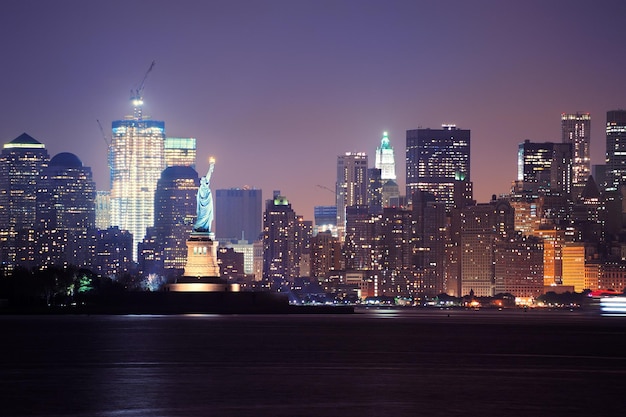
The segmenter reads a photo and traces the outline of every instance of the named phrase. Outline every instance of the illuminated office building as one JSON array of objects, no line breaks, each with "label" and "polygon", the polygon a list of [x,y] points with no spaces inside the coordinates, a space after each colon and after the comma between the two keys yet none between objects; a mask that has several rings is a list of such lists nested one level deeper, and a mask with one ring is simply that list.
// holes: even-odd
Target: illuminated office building
[{"label": "illuminated office building", "polygon": [[381,214],[383,210],[383,182],[381,178],[381,168],[368,168],[368,195],[367,204],[369,207],[370,213],[375,214]]},{"label": "illuminated office building", "polygon": [[117,227],[112,227],[105,230],[97,230],[95,238],[96,238],[95,256],[92,262],[92,267],[95,272],[114,279],[119,278],[131,270],[133,238],[128,231],[121,230]]},{"label": "illuminated office building", "polygon": [[567,196],[570,194],[572,187],[572,160],[571,145],[567,143],[560,144],[549,142],[539,143],[526,140],[518,145],[518,171],[517,180],[523,191],[535,193],[543,193],[552,192]]},{"label": "illuminated office building", "polygon": [[196,138],[173,138],[167,137],[164,142],[164,151],[165,165],[166,167],[181,166],[188,166],[195,169],[196,163]]},{"label": "illuminated office building", "polygon": [[233,249],[235,252],[243,254],[243,272],[247,275],[254,275],[254,244],[250,243],[246,240],[242,240],[236,243],[226,243],[225,247]]},{"label": "illuminated office building", "polygon": [[196,219],[197,211],[196,196],[199,185],[199,175],[191,166],[173,166],[165,169],[162,173],[157,186],[154,203],[155,217],[154,228],[157,239],[158,252],[162,255],[163,269],[168,270],[183,270],[187,259],[187,249],[186,242],[189,237]]},{"label": "illuminated office building", "polygon": [[44,206],[39,208],[51,216],[42,215],[42,219],[47,229],[64,229],[74,231],[83,231],[95,228],[95,198],[96,194],[95,185],[90,167],[85,167],[77,156],[71,153],[65,152],[55,155],[50,161],[48,167],[43,170],[45,177],[44,183],[48,192],[45,201],[40,198]]},{"label": "illuminated office building", "polygon": [[138,256],[138,261],[141,272],[148,274],[152,273],[170,276],[183,271],[187,260],[187,243],[197,216],[197,209],[196,196],[199,185],[198,173],[189,166],[173,166],[165,169],[162,173],[157,185],[154,202],[154,211],[155,215],[154,226],[147,228],[146,236],[139,245]]},{"label": "illuminated office building", "polygon": [[622,262],[609,262],[602,264],[599,272],[598,283],[598,289],[603,290],[610,290],[626,292],[626,264]]},{"label": "illuminated office building", "polygon": [[245,262],[243,253],[235,251],[233,248],[220,246],[217,252],[217,258],[219,263],[220,275],[224,280],[235,282],[240,282],[245,278],[244,265]]},{"label": "illuminated office building", "polygon": [[108,229],[110,226],[111,217],[110,210],[110,191],[104,191],[100,190],[96,192],[95,202],[96,224],[96,228],[102,230]]},{"label": "illuminated office building", "polygon": [[518,169],[517,180],[523,183],[523,189],[529,191],[536,191],[540,190],[545,191],[549,190],[553,150],[553,143],[549,142],[541,143],[537,143],[526,140],[518,145]]},{"label": "illuminated office building", "polygon": [[382,170],[381,171],[381,178],[383,183],[389,180],[396,180],[395,161],[394,152],[389,139],[387,132],[384,131],[380,146],[376,149],[375,168]]},{"label": "illuminated office building", "polygon": [[27,134],[24,133],[10,142],[5,144],[0,155],[0,259],[3,269],[11,270],[15,267],[16,257],[16,236],[20,230],[35,229],[37,206],[37,194],[42,186],[42,172],[49,164],[49,155],[44,145]]},{"label": "illuminated office building", "polygon": [[607,112],[606,133],[606,185],[605,189],[608,191],[615,191],[619,189],[620,185],[626,184],[626,110],[615,110]]},{"label": "illuminated office building", "polygon": [[510,293],[517,297],[537,297],[543,293],[544,287],[543,240],[534,236],[518,236],[507,239],[496,240],[494,257],[495,261],[495,294]]},{"label": "illuminated office building", "polygon": [[313,221],[305,220],[303,216],[297,214],[296,219],[295,239],[296,237],[296,251],[298,258],[298,277],[309,277],[311,272],[311,248],[310,244],[313,233]]},{"label": "illuminated office building", "polygon": [[380,170],[380,188],[381,202],[379,211],[372,210],[373,213],[381,213],[383,207],[399,206],[399,188],[396,179],[395,160],[394,151],[390,144],[388,133],[384,131],[380,146],[376,149],[375,168]]},{"label": "illuminated office building", "polygon": [[576,236],[575,240],[581,242],[586,242],[591,243],[605,241],[606,206],[593,176],[589,176],[583,189],[578,199],[573,205],[571,211],[571,223],[575,230]]},{"label": "illuminated office building", "polygon": [[337,215],[337,224],[339,237],[343,242],[346,223],[346,208],[351,206],[360,205],[367,205],[368,201],[368,156],[364,153],[355,153],[349,152],[344,155],[339,155],[337,162],[336,199]]},{"label": "illuminated office building", "polygon": [[[449,227],[446,216],[444,202],[435,202],[434,195],[421,191],[412,194],[412,215],[414,223],[415,235],[413,262],[416,270],[420,271],[422,277],[421,288],[424,293],[430,295],[436,295],[445,292],[449,294],[458,293],[458,287],[446,282],[445,268],[446,260],[446,247],[449,243],[448,233]],[[459,274],[454,274],[457,279]]]},{"label": "illuminated office building", "polygon": [[441,129],[420,129],[408,130],[406,134],[406,194],[408,199],[414,191],[420,190],[428,192],[434,195],[437,202],[444,202],[448,211],[455,206],[455,184],[461,181],[470,182],[470,130],[462,130],[453,125],[443,125]]},{"label": "illuminated office building", "polygon": [[[573,179],[573,171],[572,144],[563,143],[561,144],[554,144],[551,171],[550,189],[552,193],[558,194],[571,199],[571,195],[574,186]],[[577,185],[578,189],[584,188],[587,179]]]},{"label": "illuminated office building", "polygon": [[328,231],[333,235],[331,236],[337,237],[337,206],[314,206],[314,216],[315,224],[314,235],[324,232]]},{"label": "illuminated office building", "polygon": [[550,229],[538,229],[533,232],[533,236],[540,237],[543,241],[544,286],[549,286],[562,285],[563,281],[562,277],[563,273],[562,254],[562,249],[567,240],[565,231],[555,228]]},{"label": "illuminated office building", "polygon": [[346,223],[344,252],[345,266],[346,270],[373,270],[379,266],[377,253],[376,226],[377,216],[371,214],[367,205],[354,205],[346,207]]},{"label": "illuminated office building", "polygon": [[286,197],[282,196],[275,192],[273,200],[267,200],[263,220],[263,278],[271,285],[282,285],[290,283],[299,276],[299,269],[300,257],[298,252],[297,227],[297,218],[295,213]]},{"label": "illuminated office building", "polygon": [[495,296],[495,251],[497,242],[502,239],[510,239],[514,233],[514,215],[512,207],[507,201],[499,200],[488,203],[474,205],[460,210],[460,220],[461,284],[461,294],[466,295],[472,292],[477,296]]},{"label": "illuminated office building", "polygon": [[567,242],[562,248],[562,284],[565,286],[573,286],[575,292],[582,292],[585,288],[585,244],[577,242]]},{"label": "illuminated office building", "polygon": [[572,172],[573,170],[572,185],[578,197],[584,187],[587,179],[591,173],[590,139],[591,125],[591,118],[589,113],[582,113],[568,114],[564,113],[561,115],[562,143],[571,144],[572,160]]},{"label": "illuminated office building", "polygon": [[321,231],[315,236],[311,238],[311,271],[310,276],[322,281],[333,271],[337,271],[342,269],[342,256],[341,245],[337,238],[332,235],[331,231]]},{"label": "illuminated office building", "polygon": [[165,167],[164,149],[165,133],[165,125],[163,121],[144,119],[142,115],[143,100],[136,99],[132,102],[135,106],[134,116],[112,122],[113,133],[110,148],[111,202],[111,224],[131,233],[133,237],[133,260],[137,261],[137,243],[141,242],[146,233],[146,229],[154,225],[154,199],[156,187],[161,174]]},{"label": "illuminated office building", "polygon": [[85,167],[77,156],[71,153],[64,152],[58,154],[51,159],[48,166],[43,171],[42,187],[38,195],[37,226],[40,232],[35,247],[37,248],[35,258],[39,266],[55,265],[62,266],[73,265],[83,267],[87,266],[91,263],[93,243],[89,237],[95,227],[95,199],[96,191],[90,167]]},{"label": "illuminated office building", "polygon": [[414,255],[416,247],[416,224],[413,218],[413,212],[408,210],[396,207],[386,207],[378,223],[376,236],[379,256],[378,262],[382,270],[393,271],[397,272],[403,270],[408,270],[414,268]]}]

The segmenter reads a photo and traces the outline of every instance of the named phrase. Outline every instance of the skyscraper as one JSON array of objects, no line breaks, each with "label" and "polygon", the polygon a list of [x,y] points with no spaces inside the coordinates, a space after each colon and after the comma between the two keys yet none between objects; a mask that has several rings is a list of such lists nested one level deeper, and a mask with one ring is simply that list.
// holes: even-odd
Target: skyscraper
[{"label": "skyscraper", "polygon": [[383,183],[389,180],[396,180],[395,161],[394,152],[389,140],[388,133],[384,131],[380,146],[376,150],[375,168],[380,169],[381,171],[381,178]]},{"label": "skyscraper", "polygon": [[606,133],[606,185],[605,189],[608,191],[615,191],[619,189],[620,185],[626,184],[626,110],[615,110],[607,112]]},{"label": "skyscraper", "polygon": [[369,207],[370,213],[377,214],[382,213],[383,209],[383,182],[381,178],[381,168],[368,168],[368,195],[367,204]]},{"label": "skyscraper", "polygon": [[576,196],[580,195],[591,172],[590,139],[590,126],[591,118],[589,113],[581,113],[569,114],[563,113],[561,117],[562,139],[562,143],[566,143],[571,145],[573,163],[572,167],[573,173],[572,183]]},{"label": "skyscraper", "polygon": [[[95,185],[90,167],[85,167],[77,156],[68,152],[63,152],[54,156],[50,161],[48,166],[43,171],[45,175],[44,182],[48,191],[48,197],[45,201],[45,207],[39,209],[51,214],[47,219],[43,215],[41,220],[45,222],[45,228],[54,229],[63,229],[75,231],[83,231],[95,228],[95,198],[96,194]],[[43,203],[43,198],[38,199]]]},{"label": "skyscraper", "polygon": [[164,142],[164,151],[165,165],[166,167],[179,166],[188,166],[195,169],[196,163],[196,138],[189,138],[167,137]]},{"label": "skyscraper", "polygon": [[337,224],[339,237],[343,241],[346,224],[346,208],[355,205],[366,205],[368,201],[368,159],[366,153],[356,153],[348,152],[344,155],[339,155],[337,164],[336,200],[337,212]]},{"label": "skyscraper", "polygon": [[121,230],[117,227],[112,227],[105,230],[97,230],[96,235],[96,249],[94,258],[92,264],[92,268],[100,274],[113,278],[118,278],[127,273],[131,269],[132,257],[132,247],[133,241],[132,237],[128,231]]},{"label": "skyscraper", "polygon": [[10,270],[14,268],[16,259],[16,237],[18,232],[25,229],[34,229],[36,221],[37,201],[37,194],[42,186],[42,172],[49,164],[49,155],[44,145],[27,134],[24,133],[12,141],[4,145],[0,158],[0,259],[2,267]]},{"label": "skyscraper", "polygon": [[154,197],[157,183],[165,166],[164,152],[165,126],[163,121],[144,119],[142,109],[143,102],[140,98],[136,98],[132,101],[135,106],[134,115],[112,123],[113,134],[110,149],[111,195],[111,224],[131,233],[133,237],[133,260],[137,261],[137,243],[141,242],[146,233],[146,229],[154,224]]},{"label": "skyscraper", "polygon": [[337,237],[337,210],[336,206],[314,206],[314,218],[315,224],[314,235],[323,232],[327,231],[331,232],[332,236]]},{"label": "skyscraper", "polygon": [[378,243],[378,253],[380,253],[380,269],[388,271],[395,271],[408,270],[414,267],[413,259],[416,247],[415,243],[416,227],[412,211],[407,210],[397,207],[387,207],[383,211],[379,224]]},{"label": "skyscraper", "polygon": [[216,240],[222,243],[236,243],[242,240],[251,243],[259,239],[262,228],[262,190],[257,189],[243,188],[219,189],[215,191],[215,232]]},{"label": "skyscraper", "polygon": [[396,181],[395,160],[394,151],[390,144],[390,141],[387,132],[384,131],[380,146],[376,149],[375,168],[380,170],[381,203],[379,212],[382,212],[382,207],[388,207],[398,204],[399,194],[399,189]]},{"label": "skyscraper", "polygon": [[95,226],[95,202],[96,188],[90,167],[85,167],[77,156],[71,153],[64,152],[58,154],[51,159],[48,166],[43,171],[42,187],[37,197],[37,227],[40,231],[36,245],[35,257],[38,265],[43,266],[54,264],[60,266],[74,265],[82,267],[87,266],[91,263],[93,255],[92,251],[94,242],[89,239]]},{"label": "skyscraper", "polygon": [[346,223],[344,253],[346,270],[372,270],[379,266],[377,252],[376,230],[375,223],[377,220],[377,216],[371,214],[367,205],[353,205],[346,208]]},{"label": "skyscraper", "polygon": [[446,246],[449,242],[448,233],[449,229],[446,219],[445,206],[443,202],[435,202],[433,195],[422,191],[418,191],[412,194],[412,216],[415,223],[415,237],[413,262],[416,270],[421,271],[422,281],[422,291],[429,295],[436,295],[446,291],[450,294],[458,292],[457,288],[452,286],[448,287],[445,277]]},{"label": "skyscraper", "polygon": [[111,219],[110,208],[110,191],[105,191],[101,190],[96,192],[95,202],[96,210],[96,228],[101,230],[105,230],[109,228]]},{"label": "skyscraper", "polygon": [[510,237],[514,234],[514,215],[512,207],[508,202],[500,200],[471,206],[460,210],[461,266],[461,294],[466,295],[472,292],[478,296],[493,296],[495,288],[495,246],[498,240]]},{"label": "skyscraper", "polygon": [[286,197],[276,194],[272,200],[267,200],[263,220],[263,278],[271,285],[281,285],[293,282],[299,275],[299,260],[297,234],[296,215]]},{"label": "skyscraper", "polygon": [[199,175],[191,166],[173,166],[165,169],[162,173],[157,186],[154,203],[155,217],[154,228],[157,239],[158,251],[162,254],[163,266],[165,270],[177,269],[182,271],[185,266],[187,255],[186,241],[189,237],[196,219],[196,195],[199,185]]},{"label": "skyscraper", "polygon": [[537,297],[543,293],[544,283],[543,243],[540,238],[533,236],[518,236],[513,238],[496,240],[494,254],[495,294],[509,293],[519,297]]},{"label": "skyscraper", "polygon": [[321,231],[311,239],[311,271],[310,276],[321,280],[325,279],[330,272],[340,270],[342,262],[342,255],[341,246],[337,238],[333,236],[330,231]]},{"label": "skyscraper", "polygon": [[462,181],[470,182],[470,130],[459,129],[454,125],[443,125],[441,129],[421,129],[408,130],[406,134],[406,194],[409,199],[413,191],[419,190],[428,192],[434,195],[436,201],[444,202],[448,211],[454,206],[454,194],[455,182]]},{"label": "skyscraper", "polygon": [[572,189],[572,145],[568,143],[553,143],[549,142],[539,143],[526,140],[518,145],[518,173],[517,180],[522,186],[524,191],[545,193],[550,192],[557,193],[564,196],[569,196]]}]

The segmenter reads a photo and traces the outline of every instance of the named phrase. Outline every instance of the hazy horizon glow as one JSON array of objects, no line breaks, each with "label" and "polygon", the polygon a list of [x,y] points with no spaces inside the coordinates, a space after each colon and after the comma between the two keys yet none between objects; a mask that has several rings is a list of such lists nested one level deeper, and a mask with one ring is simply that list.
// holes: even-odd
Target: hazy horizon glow
[{"label": "hazy horizon glow", "polygon": [[404,189],[405,130],[451,123],[471,131],[472,173],[476,200],[483,203],[493,194],[507,193],[516,177],[517,145],[525,140],[560,142],[560,113],[591,112],[591,163],[604,163],[606,111],[626,107],[626,85],[624,81],[626,25],[622,24],[626,3],[618,0],[553,2],[445,1],[374,0],[316,1],[77,1],[4,0],[0,17],[0,42],[4,64],[0,84],[0,141],[5,144],[25,132],[46,145],[51,157],[61,152],[72,152],[93,169],[98,190],[110,189],[106,146],[95,119],[100,120],[108,136],[112,122],[132,113],[129,92],[137,87],[153,59],[157,63],[144,85],[145,114],[164,121],[167,137],[197,137],[198,153],[197,172],[206,172],[209,155],[217,159],[211,186],[216,189],[248,186],[263,189],[263,199],[271,198],[273,190],[281,190],[297,213],[312,221],[314,205],[334,205],[334,195],[317,184],[334,190],[337,156],[349,152],[367,152],[372,167],[382,133],[387,130],[396,158],[398,183]]}]

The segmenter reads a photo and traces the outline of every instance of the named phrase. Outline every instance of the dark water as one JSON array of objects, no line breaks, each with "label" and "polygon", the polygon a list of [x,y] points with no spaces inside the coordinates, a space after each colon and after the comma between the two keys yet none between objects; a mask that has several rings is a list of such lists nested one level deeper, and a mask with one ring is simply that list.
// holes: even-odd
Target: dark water
[{"label": "dark water", "polygon": [[574,312],[426,312],[382,310],[352,315],[224,316],[0,316],[2,355],[0,361],[0,416],[417,416],[625,416],[626,412],[626,320],[591,316]]}]

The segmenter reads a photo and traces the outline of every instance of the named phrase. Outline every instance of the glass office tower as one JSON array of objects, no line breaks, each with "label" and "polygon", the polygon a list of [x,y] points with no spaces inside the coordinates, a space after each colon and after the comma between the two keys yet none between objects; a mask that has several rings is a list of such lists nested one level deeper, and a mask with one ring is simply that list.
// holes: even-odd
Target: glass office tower
[{"label": "glass office tower", "polygon": [[626,110],[607,111],[606,134],[606,191],[614,191],[618,190],[620,186],[626,183]]},{"label": "glass office tower", "polygon": [[49,155],[44,145],[27,134],[24,133],[12,141],[4,145],[0,158],[0,260],[2,264],[2,269],[11,270],[15,267],[16,257],[16,236],[19,231],[34,228],[36,219],[37,194],[42,186],[42,172],[49,164]]},{"label": "glass office tower", "polygon": [[587,179],[591,174],[590,137],[590,128],[591,118],[589,113],[582,113],[568,114],[564,113],[561,115],[562,137],[562,143],[570,144],[572,148],[572,157],[573,161],[572,168],[573,173],[572,184],[577,196],[581,193],[585,186]]},{"label": "glass office tower", "polygon": [[134,100],[135,107],[134,116],[121,120],[113,121],[112,126],[113,133],[110,148],[111,195],[110,197],[111,225],[130,232],[133,236],[133,260],[137,261],[137,243],[141,242],[146,232],[146,228],[154,225],[154,199],[157,183],[165,166],[164,150],[165,128],[163,121],[144,119],[141,109],[143,101]]},{"label": "glass office tower", "polygon": [[406,194],[408,199],[416,189],[434,194],[436,201],[445,203],[448,211],[454,206],[454,194],[455,182],[461,181],[470,182],[470,130],[459,129],[454,125],[443,125],[441,129],[421,129],[408,130],[406,136]]}]

